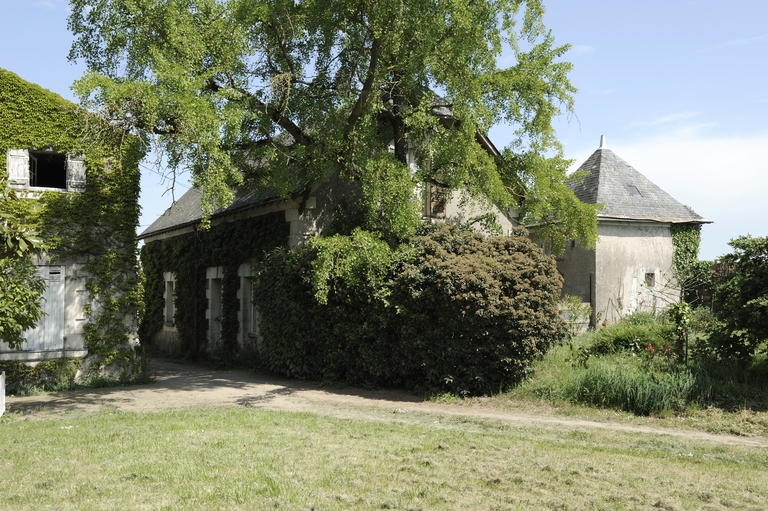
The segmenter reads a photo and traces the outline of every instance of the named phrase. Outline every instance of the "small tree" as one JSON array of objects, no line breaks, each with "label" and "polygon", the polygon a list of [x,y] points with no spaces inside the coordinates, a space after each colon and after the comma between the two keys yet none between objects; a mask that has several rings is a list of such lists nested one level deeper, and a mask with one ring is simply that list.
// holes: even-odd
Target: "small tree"
[{"label": "small tree", "polygon": [[7,188],[4,181],[0,181],[0,341],[7,343],[11,348],[19,349],[24,341],[23,332],[34,327],[43,314],[42,307],[42,295],[45,289],[45,283],[36,273],[31,258],[37,250],[41,248],[42,243],[34,230],[24,224],[13,212],[12,203],[18,200],[13,190]]},{"label": "small tree", "polygon": [[724,264],[727,270],[717,285],[714,302],[715,314],[722,323],[713,337],[716,348],[723,357],[731,357],[743,360],[748,359],[762,343],[768,340],[768,237],[753,238],[748,235],[731,240],[729,244],[734,249],[733,253],[722,256],[718,261]]}]

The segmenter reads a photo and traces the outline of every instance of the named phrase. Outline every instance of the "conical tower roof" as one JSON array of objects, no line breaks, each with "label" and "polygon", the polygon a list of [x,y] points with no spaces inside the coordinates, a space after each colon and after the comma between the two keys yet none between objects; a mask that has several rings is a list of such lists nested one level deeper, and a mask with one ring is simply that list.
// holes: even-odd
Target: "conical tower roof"
[{"label": "conical tower roof", "polygon": [[604,208],[598,212],[598,219],[612,219],[641,220],[676,223],[712,223],[677,201],[605,146],[605,136],[601,140],[601,146],[577,170],[589,172],[582,183],[570,183],[570,187],[582,202],[594,204],[603,204]]}]

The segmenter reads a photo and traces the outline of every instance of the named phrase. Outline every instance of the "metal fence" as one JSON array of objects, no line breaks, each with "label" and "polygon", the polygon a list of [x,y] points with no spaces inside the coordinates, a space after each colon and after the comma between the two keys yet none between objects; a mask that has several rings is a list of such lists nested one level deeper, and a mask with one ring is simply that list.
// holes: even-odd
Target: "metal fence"
[{"label": "metal fence", "polygon": [[2,416],[6,410],[5,405],[5,372],[3,371],[0,375],[0,416]]}]

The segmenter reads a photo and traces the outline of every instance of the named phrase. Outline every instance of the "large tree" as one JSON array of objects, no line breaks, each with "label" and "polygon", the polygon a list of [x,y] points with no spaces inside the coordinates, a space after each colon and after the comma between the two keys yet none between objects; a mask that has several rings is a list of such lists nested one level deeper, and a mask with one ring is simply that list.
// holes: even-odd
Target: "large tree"
[{"label": "large tree", "polygon": [[[560,60],[569,46],[558,46],[541,21],[544,10],[540,0],[71,0],[69,26],[76,37],[69,59],[86,61],[89,71],[74,87],[85,103],[112,122],[156,142],[168,157],[171,168],[190,167],[195,184],[203,190],[205,213],[232,200],[232,191],[241,186],[286,196],[300,184],[336,175],[361,181],[364,194],[362,225],[396,238],[407,233],[419,217],[413,194],[415,185],[425,181],[449,189],[465,189],[475,198],[520,211],[524,223],[538,225],[539,233],[561,247],[569,236],[591,245],[596,237],[595,207],[581,204],[565,186],[567,164],[552,126],[554,116],[572,109],[574,88],[566,77],[572,65]],[[479,141],[497,122],[512,125],[513,138],[500,156],[491,156]],[[508,66],[499,66],[503,54]]]}]

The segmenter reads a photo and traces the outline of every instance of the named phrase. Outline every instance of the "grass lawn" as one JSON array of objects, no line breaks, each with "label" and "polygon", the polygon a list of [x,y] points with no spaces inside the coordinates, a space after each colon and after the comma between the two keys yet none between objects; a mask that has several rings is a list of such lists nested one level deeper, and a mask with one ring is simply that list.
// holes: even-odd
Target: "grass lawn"
[{"label": "grass lawn", "polygon": [[721,445],[694,439],[593,429],[529,426],[429,413],[367,410],[363,416],[350,406],[347,419],[305,413],[273,412],[233,406],[170,412],[132,413],[110,410],[24,416],[9,414],[0,419],[0,468],[4,478],[0,490],[0,509],[95,509],[273,509],[308,510],[389,509],[579,510],[664,509],[765,509],[768,498],[768,448]]}]

